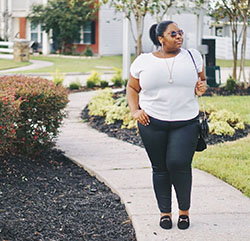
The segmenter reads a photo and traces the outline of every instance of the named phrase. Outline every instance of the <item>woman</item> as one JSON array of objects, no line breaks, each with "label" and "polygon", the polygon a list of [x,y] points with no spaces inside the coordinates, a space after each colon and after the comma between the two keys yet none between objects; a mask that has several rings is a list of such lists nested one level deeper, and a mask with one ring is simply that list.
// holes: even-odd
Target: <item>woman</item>
[{"label": "woman", "polygon": [[191,165],[192,159],[197,145],[199,126],[199,108],[197,97],[206,92],[206,80],[202,58],[200,54],[197,50],[193,49],[189,52],[181,48],[183,41],[183,32],[173,21],[164,21],[157,25],[155,23],[150,29],[150,37],[154,44],[161,49],[154,52],[142,54],[135,59],[131,66],[130,73],[130,78],[127,85],[127,99],[132,115],[138,122],[139,131],[144,145],[152,165],[153,175],[153,184],[156,197],[161,214],[160,222],[160,226],[165,229],[172,229],[171,198],[172,185],[173,185],[177,196],[179,211],[179,217],[177,225],[179,229],[187,229],[190,224],[189,214],[192,178]]}]

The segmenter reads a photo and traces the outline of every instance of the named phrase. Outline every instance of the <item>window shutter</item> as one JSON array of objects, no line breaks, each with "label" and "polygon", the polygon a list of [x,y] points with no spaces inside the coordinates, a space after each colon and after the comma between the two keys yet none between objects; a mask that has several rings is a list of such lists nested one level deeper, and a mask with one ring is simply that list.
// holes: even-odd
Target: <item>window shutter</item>
[{"label": "window shutter", "polygon": [[95,32],[96,26],[96,25],[95,21],[92,21],[91,24],[91,44],[95,44],[95,34],[96,30]]}]

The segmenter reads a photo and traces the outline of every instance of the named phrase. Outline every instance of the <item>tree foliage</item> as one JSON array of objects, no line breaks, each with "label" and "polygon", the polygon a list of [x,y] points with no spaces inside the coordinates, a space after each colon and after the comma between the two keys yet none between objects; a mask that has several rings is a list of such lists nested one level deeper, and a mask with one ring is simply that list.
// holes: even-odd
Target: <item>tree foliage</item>
[{"label": "tree foliage", "polygon": [[79,40],[80,36],[80,28],[86,22],[95,18],[95,14],[99,6],[95,0],[49,0],[47,6],[41,5],[33,5],[31,11],[30,15],[28,17],[33,24],[42,24],[43,28],[47,33],[52,32],[52,37],[53,41],[63,53],[67,45],[73,43],[74,40]]}]

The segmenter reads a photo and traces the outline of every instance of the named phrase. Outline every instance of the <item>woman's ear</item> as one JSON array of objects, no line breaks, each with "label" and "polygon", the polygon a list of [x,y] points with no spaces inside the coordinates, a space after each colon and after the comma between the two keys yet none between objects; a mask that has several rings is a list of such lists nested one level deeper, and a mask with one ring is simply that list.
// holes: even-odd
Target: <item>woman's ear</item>
[{"label": "woman's ear", "polygon": [[161,36],[159,36],[158,39],[161,45],[162,45],[162,42],[163,40]]}]

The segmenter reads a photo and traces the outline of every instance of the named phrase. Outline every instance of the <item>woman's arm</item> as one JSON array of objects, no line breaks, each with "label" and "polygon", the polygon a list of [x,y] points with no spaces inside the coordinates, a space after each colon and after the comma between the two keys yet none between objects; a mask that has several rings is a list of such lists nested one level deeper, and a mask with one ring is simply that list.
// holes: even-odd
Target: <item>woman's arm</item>
[{"label": "woman's arm", "polygon": [[195,94],[198,96],[200,96],[204,94],[206,92],[207,88],[207,84],[206,80],[205,71],[204,65],[203,64],[202,72],[199,73],[199,79],[196,84],[195,90]]},{"label": "woman's arm", "polygon": [[139,108],[139,93],[141,89],[140,85],[139,84],[139,79],[134,78],[131,74],[126,88],[126,95],[128,103],[131,113],[133,117],[134,118],[142,124],[144,125],[148,125],[150,121],[148,116],[144,111]]}]

